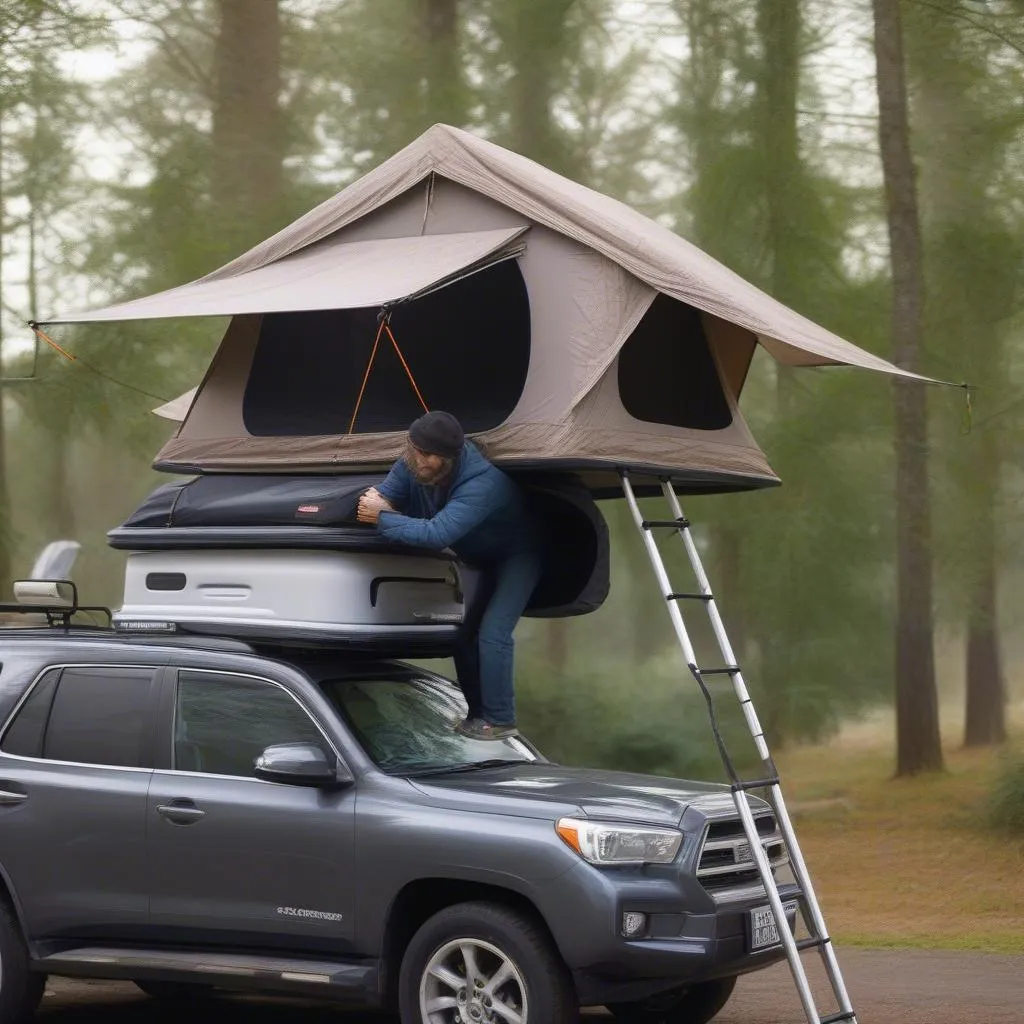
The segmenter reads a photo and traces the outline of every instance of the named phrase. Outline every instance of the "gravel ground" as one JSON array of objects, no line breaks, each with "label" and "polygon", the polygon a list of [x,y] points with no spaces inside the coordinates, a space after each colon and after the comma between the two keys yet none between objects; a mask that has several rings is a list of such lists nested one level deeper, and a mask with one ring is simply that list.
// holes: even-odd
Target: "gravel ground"
[{"label": "gravel ground", "polygon": [[[861,1024],[1022,1024],[1024,1020],[1024,956],[938,951],[850,950],[840,950],[841,965]],[[340,1016],[335,1008],[291,1001],[232,998],[204,1007],[200,1004],[172,1009],[148,999],[130,984],[55,980],[50,983],[39,1017],[48,1024],[146,1024],[188,1020],[189,1024],[336,1024],[380,1024],[380,1017]],[[743,978],[716,1024],[802,1024],[805,1020],[786,965],[781,965]],[[819,1011],[823,1014],[835,1009],[822,998]]]}]

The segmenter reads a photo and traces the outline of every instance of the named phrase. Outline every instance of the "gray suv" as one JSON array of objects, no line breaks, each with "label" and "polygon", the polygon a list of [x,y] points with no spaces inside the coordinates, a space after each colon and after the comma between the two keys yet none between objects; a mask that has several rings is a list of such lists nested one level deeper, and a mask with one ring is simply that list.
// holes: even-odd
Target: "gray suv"
[{"label": "gray suv", "polygon": [[[618,1021],[676,1024],[708,1021],[725,1005],[738,975],[783,959],[777,931],[728,790],[725,786],[555,765],[521,737],[484,743],[452,731],[466,709],[453,683],[418,667],[339,652],[273,648],[228,639],[121,634],[112,630],[27,628],[0,632],[0,1021],[9,1024],[31,1018],[48,975],[131,980],[156,999],[204,996],[228,989],[323,997],[351,1007],[380,1007],[410,1024],[568,1024],[582,1005],[606,1005]],[[772,863],[784,869],[783,846],[768,806],[755,801],[758,828]],[[795,912],[796,888],[782,889]]]}]

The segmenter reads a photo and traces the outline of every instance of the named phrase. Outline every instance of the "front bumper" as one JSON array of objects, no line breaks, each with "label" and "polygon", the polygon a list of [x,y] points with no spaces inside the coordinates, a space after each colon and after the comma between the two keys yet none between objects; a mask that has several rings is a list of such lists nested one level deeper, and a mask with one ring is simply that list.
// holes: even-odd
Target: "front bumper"
[{"label": "front bumper", "polygon": [[[570,895],[566,888],[586,888],[588,898],[585,903],[578,902],[584,892],[577,892],[572,903],[591,907],[586,917],[561,922],[553,931],[572,973],[581,1005],[599,1005],[610,1002],[629,1002],[691,984],[762,969],[785,958],[782,944],[751,953],[750,912],[769,903],[763,892],[729,904],[717,904],[692,876],[653,877],[651,872],[622,873],[606,872],[585,867],[560,880],[563,898]],[[647,914],[648,926],[642,938],[623,939],[620,928],[624,912],[637,911]],[[783,903],[795,902],[799,889],[793,884],[779,884]]]},{"label": "front bumper", "polygon": [[[728,976],[734,976],[764,968],[786,958],[782,945],[756,952],[749,952],[748,910],[736,911],[731,908],[716,915],[686,915],[679,935],[669,938],[649,938],[637,940],[621,940],[608,959],[572,971],[581,1006],[638,1000],[679,987]],[[783,888],[783,901],[794,899],[796,891]],[[765,899],[752,904],[750,909],[767,904]],[[712,934],[700,935],[701,930]]]}]

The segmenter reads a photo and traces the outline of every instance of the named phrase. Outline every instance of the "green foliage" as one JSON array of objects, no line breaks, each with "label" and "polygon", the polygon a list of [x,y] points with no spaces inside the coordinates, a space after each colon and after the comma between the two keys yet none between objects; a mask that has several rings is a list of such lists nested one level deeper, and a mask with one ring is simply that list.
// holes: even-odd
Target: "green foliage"
[{"label": "green foliage", "polygon": [[[649,661],[633,665],[576,657],[568,674],[555,678],[548,666],[535,656],[524,658],[517,673],[518,722],[525,733],[551,759],[562,763],[682,778],[725,781],[725,773],[709,726],[706,706],[687,673],[671,670],[680,666]],[[722,702],[723,731],[738,768],[749,769],[755,761],[735,710],[735,700]]]},{"label": "green foliage", "polygon": [[1013,834],[1024,838],[1024,755],[1018,753],[1006,757],[1002,768],[989,797],[986,809],[989,823],[993,829]]},{"label": "green foliage", "polygon": [[[891,475],[889,391],[884,382],[840,370],[786,370],[757,355],[745,388],[741,409],[784,486],[776,490],[688,501],[687,512],[696,523],[710,523],[704,534],[725,620],[739,625],[734,642],[771,743],[819,738],[834,729],[843,716],[886,698],[892,679]],[[856,218],[862,216],[863,194],[824,171],[825,156],[813,134],[799,131],[798,115],[823,103],[806,71],[807,53],[819,42],[793,2],[754,5],[700,0],[681,10],[693,56],[681,71],[679,99],[672,111],[682,133],[683,155],[691,171],[689,186],[679,198],[678,219],[707,251],[802,313],[866,347],[884,351],[887,310],[878,281],[856,281],[844,269],[845,249]]]}]

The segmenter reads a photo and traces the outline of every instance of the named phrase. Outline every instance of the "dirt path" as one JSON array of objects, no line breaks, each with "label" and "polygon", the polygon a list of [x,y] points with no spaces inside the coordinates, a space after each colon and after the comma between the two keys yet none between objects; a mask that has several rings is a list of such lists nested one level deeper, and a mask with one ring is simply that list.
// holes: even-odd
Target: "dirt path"
[{"label": "dirt path", "polygon": [[[1022,1024],[1024,1020],[1024,957],[939,951],[842,950],[840,959],[860,1024]],[[81,982],[58,979],[49,986],[39,1017],[49,1024],[146,1024],[187,1020],[193,1024],[304,1024],[370,1024],[371,1018],[339,1016],[336,1009],[288,1001],[231,999],[203,1013],[198,1007],[182,1012],[159,1007],[128,984]],[[742,979],[728,1007],[717,1019],[716,1024],[801,1024],[804,1020],[787,968],[783,965]],[[834,1009],[822,1000],[821,1013]]]}]

